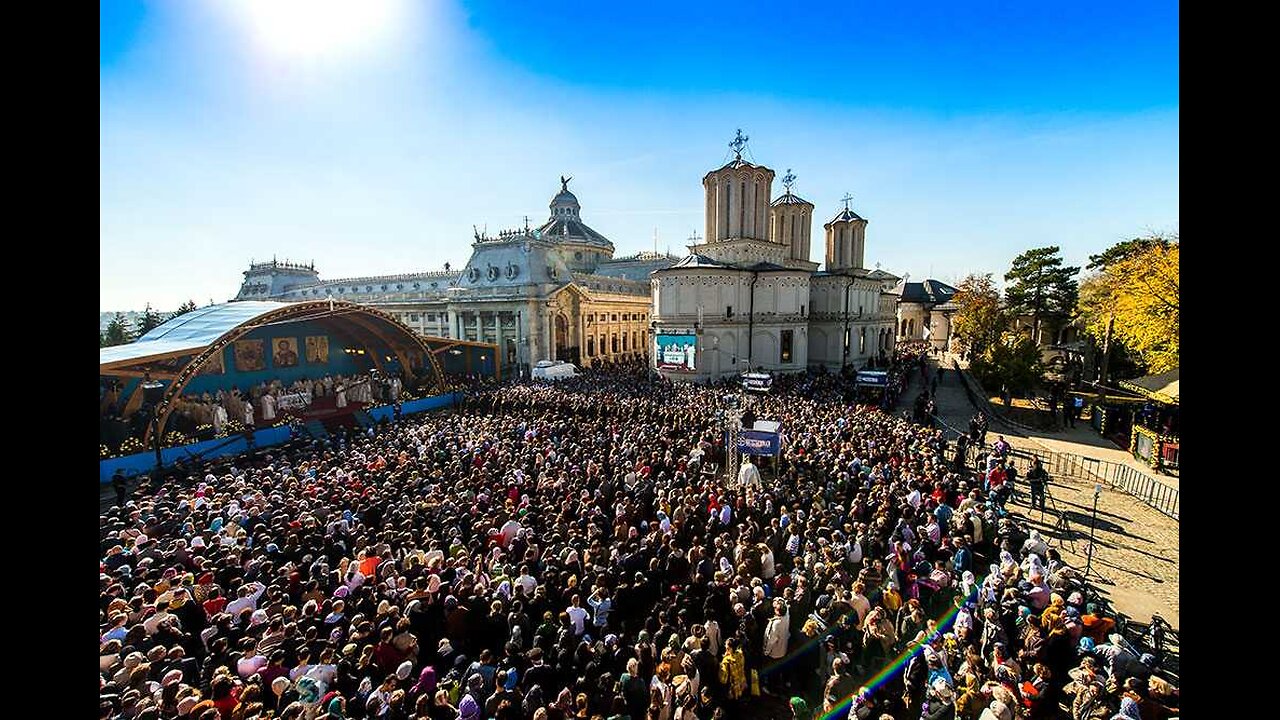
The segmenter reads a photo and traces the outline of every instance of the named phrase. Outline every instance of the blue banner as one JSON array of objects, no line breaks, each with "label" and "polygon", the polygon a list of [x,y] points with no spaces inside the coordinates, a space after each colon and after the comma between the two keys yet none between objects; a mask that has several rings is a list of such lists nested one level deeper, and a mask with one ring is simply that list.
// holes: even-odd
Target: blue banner
[{"label": "blue banner", "polygon": [[856,379],[855,384],[861,386],[887,387],[888,382],[887,373],[883,371],[859,371],[856,375]]},{"label": "blue banner", "polygon": [[755,455],[776,455],[780,452],[781,440],[778,433],[755,430],[741,430],[739,439],[738,448],[740,453]]}]

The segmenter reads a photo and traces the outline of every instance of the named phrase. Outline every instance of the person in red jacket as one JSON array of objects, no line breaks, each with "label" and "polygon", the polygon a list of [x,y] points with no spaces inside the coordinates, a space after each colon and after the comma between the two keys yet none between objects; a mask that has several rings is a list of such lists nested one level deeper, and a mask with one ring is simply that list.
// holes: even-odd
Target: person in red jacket
[{"label": "person in red jacket", "polygon": [[388,674],[393,673],[404,658],[402,653],[396,648],[393,642],[394,630],[390,627],[384,627],[380,634],[380,640],[374,650],[374,660],[379,669]]}]

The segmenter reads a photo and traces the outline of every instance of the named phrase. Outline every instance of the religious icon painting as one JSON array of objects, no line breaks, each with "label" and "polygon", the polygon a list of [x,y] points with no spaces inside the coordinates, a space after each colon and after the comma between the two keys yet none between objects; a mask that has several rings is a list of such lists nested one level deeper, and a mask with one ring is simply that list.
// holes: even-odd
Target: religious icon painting
[{"label": "religious icon painting", "polygon": [[264,345],[263,340],[242,340],[234,342],[235,364],[236,370],[240,372],[258,371],[265,369]]},{"label": "religious icon painting", "polygon": [[328,336],[306,336],[305,341],[306,359],[308,363],[325,364],[328,362],[329,351]]},{"label": "religious icon painting", "polygon": [[274,367],[290,367],[297,366],[299,362],[299,356],[297,350],[297,339],[293,337],[273,338],[272,357]]},{"label": "religious icon painting", "polygon": [[200,368],[198,372],[199,375],[220,375],[225,374],[225,366],[223,356],[226,348],[216,353],[209,358]]}]

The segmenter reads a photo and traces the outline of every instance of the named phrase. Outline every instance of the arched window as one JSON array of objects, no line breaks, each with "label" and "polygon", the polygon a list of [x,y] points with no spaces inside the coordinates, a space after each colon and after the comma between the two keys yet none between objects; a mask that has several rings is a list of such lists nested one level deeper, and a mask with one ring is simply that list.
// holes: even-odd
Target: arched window
[{"label": "arched window", "polygon": [[590,357],[595,355],[595,341],[594,336],[589,336],[587,339],[587,356]]},{"label": "arched window", "polygon": [[612,335],[612,341],[611,345],[612,351],[615,354],[619,352],[619,338],[616,333]]}]

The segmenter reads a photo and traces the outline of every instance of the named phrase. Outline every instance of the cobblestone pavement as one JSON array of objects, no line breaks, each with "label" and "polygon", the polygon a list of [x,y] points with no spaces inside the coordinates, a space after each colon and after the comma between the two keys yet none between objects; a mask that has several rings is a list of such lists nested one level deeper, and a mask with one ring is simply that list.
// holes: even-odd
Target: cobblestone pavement
[{"label": "cobblestone pavement", "polygon": [[[1090,579],[1118,610],[1138,621],[1147,623],[1154,611],[1166,619],[1175,629],[1179,628],[1179,522],[1156,511],[1135,498],[1105,486],[1098,500],[1094,542],[1095,550]],[[1020,495],[1008,507],[1010,512],[1041,531],[1062,554],[1065,561],[1076,567],[1085,568],[1093,510],[1093,482],[1069,477],[1052,477],[1050,489],[1052,500],[1045,513],[1028,508],[1024,485],[1020,484]],[[1101,455],[1102,438],[1086,443],[1073,440],[1075,434],[1090,431],[1081,427],[1048,437],[1021,437],[994,421],[987,436],[990,443],[1001,433],[1014,448],[1043,451],[1047,449],[1093,457]],[[948,367],[937,389],[938,416],[955,431],[965,431],[974,411],[953,368]],[[914,398],[920,387],[917,375],[911,388],[904,395],[904,406]],[[1112,460],[1111,454],[1129,455],[1113,448],[1105,459]],[[1177,478],[1159,478],[1176,487]],[[1065,525],[1059,521],[1059,512],[1065,519]]]}]

